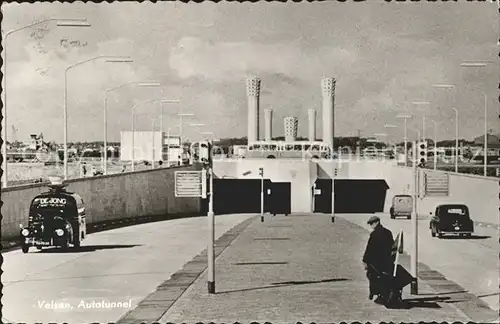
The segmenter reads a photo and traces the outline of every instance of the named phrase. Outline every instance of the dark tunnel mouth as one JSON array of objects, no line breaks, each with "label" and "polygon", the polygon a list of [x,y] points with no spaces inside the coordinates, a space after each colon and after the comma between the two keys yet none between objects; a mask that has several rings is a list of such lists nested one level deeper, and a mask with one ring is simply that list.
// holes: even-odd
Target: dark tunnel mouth
[{"label": "dark tunnel mouth", "polygon": [[[389,187],[384,179],[335,179],[335,213],[358,213],[362,214],[383,212],[386,199],[386,195]],[[260,213],[261,179],[233,179],[223,178],[214,180],[214,191],[218,193],[214,197],[214,213],[219,214]],[[264,179],[264,212],[274,214],[291,214],[291,182],[273,182],[268,179]],[[312,187],[310,193],[314,201],[314,213],[331,213],[331,179],[317,179],[315,183],[315,189],[319,189],[321,193],[315,196]],[[208,206],[204,204],[204,209],[208,211]],[[271,195],[267,193],[270,188]]]}]

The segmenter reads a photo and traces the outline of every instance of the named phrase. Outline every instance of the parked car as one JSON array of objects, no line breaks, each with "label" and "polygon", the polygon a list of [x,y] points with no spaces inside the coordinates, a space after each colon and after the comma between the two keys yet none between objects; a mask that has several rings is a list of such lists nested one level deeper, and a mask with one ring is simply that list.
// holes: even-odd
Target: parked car
[{"label": "parked car", "polygon": [[431,211],[430,228],[432,237],[438,236],[440,238],[446,234],[452,234],[462,236],[471,236],[474,231],[474,227],[472,219],[470,217],[469,210],[467,206],[463,204],[443,204],[437,206],[433,216]]},{"label": "parked car", "polygon": [[395,219],[396,217],[403,216],[408,218],[406,219],[411,219],[411,215],[413,208],[413,201],[412,196],[408,195],[395,195],[392,200],[392,205],[390,209],[390,213],[391,219]]}]

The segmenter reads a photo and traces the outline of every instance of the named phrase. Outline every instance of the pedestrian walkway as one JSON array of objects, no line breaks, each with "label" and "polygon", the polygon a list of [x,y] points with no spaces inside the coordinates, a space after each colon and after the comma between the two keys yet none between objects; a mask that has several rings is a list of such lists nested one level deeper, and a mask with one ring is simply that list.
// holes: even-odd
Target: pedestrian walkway
[{"label": "pedestrian walkway", "polygon": [[[347,321],[373,322],[444,321],[471,321],[470,317],[453,305],[453,297],[435,295],[436,291],[423,281],[419,281],[419,296],[410,296],[408,287],[404,289],[403,297],[407,302],[406,309],[388,309],[368,299],[367,281],[361,260],[369,233],[361,227],[341,218],[332,223],[329,216],[316,215],[267,216],[263,224],[258,217],[250,223],[230,232],[228,237],[223,237],[216,251],[219,255],[216,261],[216,294],[210,296],[207,292],[206,253],[199,255],[178,274],[168,280],[133,310],[117,323],[158,322],[190,323],[216,321],[221,322],[249,322],[253,321],[278,323],[313,322],[321,323]],[[403,263],[408,270],[408,257],[402,256]],[[235,238],[236,232],[244,231]]]}]

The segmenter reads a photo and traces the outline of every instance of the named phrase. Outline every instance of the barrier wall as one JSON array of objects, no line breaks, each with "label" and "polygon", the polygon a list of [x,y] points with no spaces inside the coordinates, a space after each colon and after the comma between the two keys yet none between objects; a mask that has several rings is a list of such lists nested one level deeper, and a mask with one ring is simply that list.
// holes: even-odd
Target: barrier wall
[{"label": "barrier wall", "polygon": [[[88,224],[104,221],[144,216],[151,216],[169,214],[185,214],[191,217],[200,214],[201,206],[201,198],[176,198],[174,190],[174,171],[185,170],[196,170],[196,167],[177,167],[167,169],[165,168],[123,173],[82,179],[68,180],[67,190],[81,195],[86,206]],[[3,202],[2,211],[2,226],[1,231],[3,241],[19,236],[19,224],[27,225],[29,206],[33,196],[47,190],[46,184],[34,184],[25,186],[13,187],[2,189],[1,198]]]},{"label": "barrier wall", "polygon": [[[500,224],[499,219],[499,209],[498,196],[499,192],[498,179],[472,175],[460,174],[452,172],[439,171],[429,170],[429,171],[449,174],[449,195],[442,197],[424,197],[418,199],[417,208],[418,214],[423,217],[430,216],[429,213],[434,211],[436,206],[440,204],[452,203],[465,204],[469,207],[472,219],[475,221],[496,224]],[[390,198],[395,194],[406,193],[411,194],[412,190],[412,170],[410,167],[394,166],[388,183],[390,187]],[[389,209],[391,202],[385,205]]]},{"label": "barrier wall", "polygon": [[[311,193],[311,187],[317,178],[331,178],[333,169],[330,161],[320,161],[314,162],[298,160],[272,159],[243,159],[239,160],[214,162],[214,171],[217,177],[250,178],[258,178],[258,167],[265,167],[265,178],[275,181],[292,182],[292,212],[303,212],[309,209],[312,204]],[[418,200],[418,212],[420,217],[428,216],[438,204],[453,203],[462,203],[469,206],[472,218],[476,221],[495,224],[499,224],[498,196],[499,192],[498,179],[443,171],[434,171],[449,174],[450,180],[449,184],[450,190],[449,196],[443,197],[425,197]],[[392,203],[392,196],[399,194],[412,194],[412,169],[408,167],[398,166],[396,160],[372,160],[354,159],[350,161],[341,161],[337,179],[384,179],[389,187],[384,207],[384,212],[388,213]],[[246,171],[253,172],[246,176],[242,175]]]}]

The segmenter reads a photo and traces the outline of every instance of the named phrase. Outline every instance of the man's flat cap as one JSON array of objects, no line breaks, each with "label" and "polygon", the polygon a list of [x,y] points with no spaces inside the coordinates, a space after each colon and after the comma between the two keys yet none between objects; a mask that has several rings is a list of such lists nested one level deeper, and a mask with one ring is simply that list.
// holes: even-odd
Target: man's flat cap
[{"label": "man's flat cap", "polygon": [[372,216],[372,218],[371,216],[367,222],[367,224],[372,224],[376,222],[380,222],[380,218],[377,216]]}]

